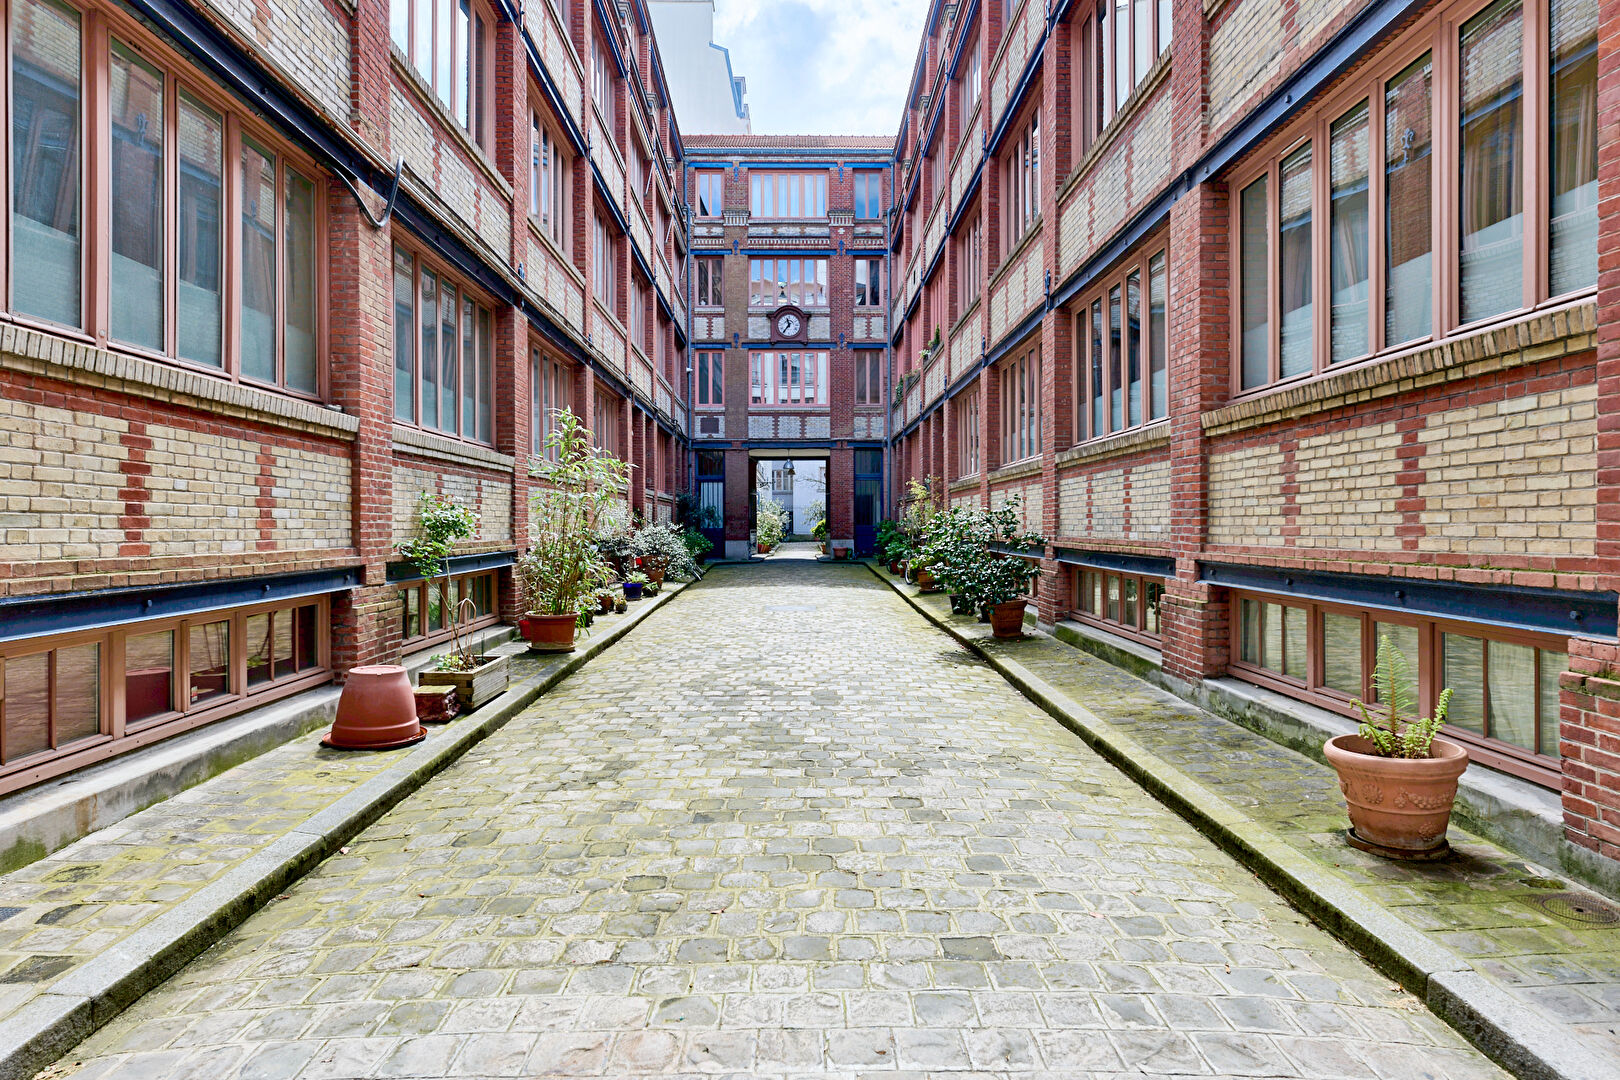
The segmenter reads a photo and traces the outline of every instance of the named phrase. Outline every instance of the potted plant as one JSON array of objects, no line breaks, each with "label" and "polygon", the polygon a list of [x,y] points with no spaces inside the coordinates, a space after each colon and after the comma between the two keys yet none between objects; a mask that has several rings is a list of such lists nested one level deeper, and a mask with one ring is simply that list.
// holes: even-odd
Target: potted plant
[{"label": "potted plant", "polygon": [[673,524],[661,524],[646,525],[630,538],[630,550],[651,583],[660,583],[667,578],[683,581],[695,580],[701,572],[680,529]]},{"label": "potted plant", "polygon": [[756,510],[757,526],[757,545],[760,554],[768,554],[781,543],[787,533],[789,521],[788,510],[780,503],[767,497],[759,499]]},{"label": "potted plant", "polygon": [[531,494],[531,547],[517,564],[527,610],[519,629],[536,651],[570,651],[573,647],[575,630],[580,626],[582,611],[612,578],[612,570],[600,543],[605,529],[611,531],[616,506],[629,481],[629,465],[594,446],[589,433],[570,410],[557,410],[557,423],[545,442],[553,460],[545,471],[545,482]]},{"label": "potted plant", "polygon": [[624,595],[627,600],[638,600],[642,598],[643,590],[648,583],[648,577],[640,571],[634,571],[626,576],[622,585]]},{"label": "potted plant", "polygon": [[875,543],[875,553],[880,561],[887,563],[890,573],[898,575],[902,569],[901,565],[908,554],[905,536],[897,522],[891,519],[882,519],[876,528]]},{"label": "potted plant", "polygon": [[454,643],[451,651],[434,658],[433,664],[418,676],[418,686],[455,686],[457,701],[464,712],[474,711],[506,691],[509,683],[508,656],[473,655],[462,643],[459,629],[463,612],[470,618],[476,611],[471,597],[463,598],[457,607],[461,609],[450,621]]},{"label": "potted plant", "polygon": [[1363,719],[1356,734],[1338,735],[1327,742],[1323,752],[1337,773],[1351,823],[1348,839],[1354,847],[1390,858],[1429,859],[1443,857],[1449,850],[1446,834],[1460,776],[1468,766],[1468,754],[1462,746],[1436,737],[1446,720],[1452,689],[1441,690],[1432,717],[1421,717],[1406,659],[1386,634],[1378,642],[1373,682],[1377,703],[1354,702]]},{"label": "potted plant", "polygon": [[820,551],[825,555],[827,551],[828,528],[826,519],[823,516],[815,524],[812,529],[812,536],[818,543]]},{"label": "potted plant", "polygon": [[608,588],[600,588],[595,595],[598,603],[598,610],[600,614],[609,614],[613,612],[616,590]]}]

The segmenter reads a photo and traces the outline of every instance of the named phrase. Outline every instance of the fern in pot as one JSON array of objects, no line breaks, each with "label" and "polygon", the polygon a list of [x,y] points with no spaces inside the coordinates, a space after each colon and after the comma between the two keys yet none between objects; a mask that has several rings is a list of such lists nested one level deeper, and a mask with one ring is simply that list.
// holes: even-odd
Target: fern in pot
[{"label": "fern in pot", "polygon": [[1363,719],[1357,733],[1337,736],[1327,742],[1323,752],[1337,773],[1352,825],[1348,837],[1352,846],[1393,859],[1431,859],[1443,857],[1449,852],[1446,834],[1460,776],[1468,767],[1468,754],[1462,746],[1436,737],[1446,721],[1452,690],[1441,690],[1432,716],[1422,717],[1407,661],[1388,635],[1380,637],[1373,680],[1376,703],[1354,702]]}]

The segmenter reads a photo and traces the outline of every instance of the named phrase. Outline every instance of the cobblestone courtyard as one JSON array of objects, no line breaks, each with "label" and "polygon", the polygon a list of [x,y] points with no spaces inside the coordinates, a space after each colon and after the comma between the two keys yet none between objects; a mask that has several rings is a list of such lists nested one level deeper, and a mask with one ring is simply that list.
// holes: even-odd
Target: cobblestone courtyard
[{"label": "cobblestone courtyard", "polygon": [[75,1051],[52,1075],[173,1079],[716,1074],[769,1077],[939,1073],[1427,1078],[1503,1076],[1414,1000],[1303,918],[910,609],[863,568],[778,559],[761,566],[720,568],[481,745],[291,890]]}]

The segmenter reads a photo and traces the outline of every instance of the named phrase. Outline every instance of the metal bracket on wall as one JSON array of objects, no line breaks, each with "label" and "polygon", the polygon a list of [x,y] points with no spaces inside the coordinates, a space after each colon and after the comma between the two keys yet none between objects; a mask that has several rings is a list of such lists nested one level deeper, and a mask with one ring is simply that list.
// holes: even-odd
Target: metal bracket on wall
[{"label": "metal bracket on wall", "polygon": [[374,230],[381,230],[391,219],[398,197],[402,176],[405,166],[405,159],[401,155],[396,165],[392,182],[383,213],[380,218],[374,216],[371,212],[355,183],[343,169],[333,170],[354,197],[367,221]]}]

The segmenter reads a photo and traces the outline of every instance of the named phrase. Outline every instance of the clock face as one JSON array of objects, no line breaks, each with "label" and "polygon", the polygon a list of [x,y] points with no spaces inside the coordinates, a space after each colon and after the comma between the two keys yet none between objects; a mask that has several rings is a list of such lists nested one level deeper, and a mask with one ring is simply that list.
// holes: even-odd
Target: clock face
[{"label": "clock face", "polygon": [[796,335],[800,328],[800,320],[797,315],[790,312],[782,314],[777,320],[777,331],[781,336],[788,337]]}]

